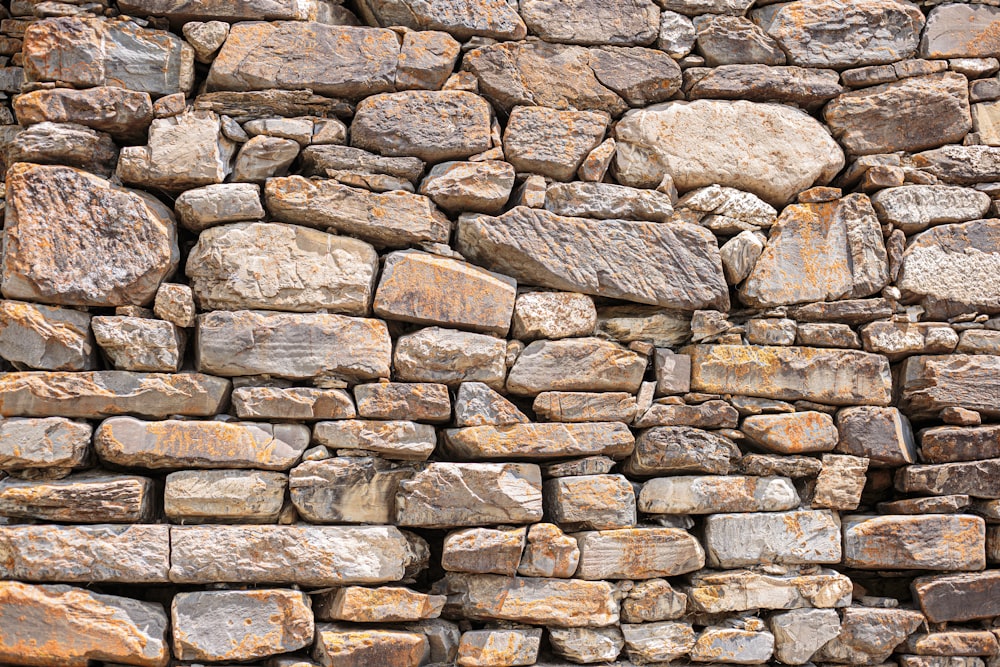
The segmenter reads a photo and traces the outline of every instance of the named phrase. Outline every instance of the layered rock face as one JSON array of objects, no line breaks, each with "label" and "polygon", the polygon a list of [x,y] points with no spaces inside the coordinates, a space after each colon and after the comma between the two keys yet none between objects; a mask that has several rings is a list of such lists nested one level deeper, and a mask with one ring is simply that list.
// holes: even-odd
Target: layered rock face
[{"label": "layered rock face", "polygon": [[1000,667],[1000,8],[991,0],[91,0],[11,0],[0,8],[0,664],[27,667],[429,667],[777,665],[912,667]]}]

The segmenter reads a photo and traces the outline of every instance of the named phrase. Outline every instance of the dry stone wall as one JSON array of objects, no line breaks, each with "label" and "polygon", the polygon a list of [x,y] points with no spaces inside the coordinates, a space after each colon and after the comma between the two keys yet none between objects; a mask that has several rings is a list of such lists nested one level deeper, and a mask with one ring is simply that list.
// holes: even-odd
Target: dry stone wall
[{"label": "dry stone wall", "polygon": [[12,0],[0,8],[0,158],[5,175],[0,323],[0,664],[45,667],[252,665],[260,667],[495,667],[574,664],[1000,667],[1000,7],[993,4],[854,0],[44,0]]}]

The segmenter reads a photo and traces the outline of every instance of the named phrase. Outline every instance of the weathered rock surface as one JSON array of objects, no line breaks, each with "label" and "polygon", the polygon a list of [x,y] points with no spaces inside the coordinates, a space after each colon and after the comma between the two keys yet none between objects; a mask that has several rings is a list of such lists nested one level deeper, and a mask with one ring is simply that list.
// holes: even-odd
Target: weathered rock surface
[{"label": "weathered rock surface", "polygon": [[7,471],[44,470],[56,473],[83,467],[89,462],[92,427],[87,423],[56,417],[39,419],[23,418],[11,418],[0,420],[0,469]]},{"label": "weathered rock surface", "polygon": [[158,372],[178,372],[182,364],[186,340],[185,334],[170,322],[145,318],[122,316],[95,316],[91,322],[94,338],[113,366],[118,370]]},{"label": "weathered rock surface", "polygon": [[914,465],[903,468],[897,472],[895,484],[897,489],[904,492],[943,495],[961,494],[990,499],[1000,498],[1000,481],[996,476],[1000,470],[1000,459],[988,459],[982,461],[964,462],[930,465]]},{"label": "weathered rock surface", "polygon": [[835,564],[841,561],[841,536],[837,515],[828,510],[780,512],[778,513],[713,514],[707,518],[705,524],[705,545],[709,566],[725,568],[744,567],[759,563],[800,564]]},{"label": "weathered rock surface", "polygon": [[679,575],[702,568],[705,563],[705,553],[698,541],[685,531],[674,528],[631,528],[633,529],[604,530],[574,534],[580,549],[579,565],[575,577],[586,580],[617,579],[646,579]]},{"label": "weathered rock surface", "polygon": [[439,616],[445,601],[443,596],[421,594],[402,587],[390,587],[368,588],[352,586],[339,589],[335,592],[322,594],[317,602],[316,615],[322,620],[376,623],[416,621]]},{"label": "weathered rock surface", "polygon": [[291,470],[288,482],[291,501],[302,518],[314,523],[360,523],[383,524],[391,523],[395,517],[395,495],[400,481],[411,477],[417,472],[412,465],[391,463],[380,458],[356,457],[330,458],[318,461],[305,461]]},{"label": "weathered rock surface", "polygon": [[832,570],[821,569],[818,574],[796,575],[771,575],[745,570],[697,573],[690,576],[691,585],[684,589],[693,610],[706,613],[741,611],[753,609],[794,609],[808,607],[826,608],[845,607],[851,603],[852,582],[847,577]]},{"label": "weathered rock surface", "polygon": [[736,64],[721,66],[705,70],[704,75],[687,88],[688,99],[741,99],[757,102],[773,102],[796,105],[812,110],[840,94],[844,90],[839,81],[839,76],[834,70],[786,66],[771,66],[760,64]]},{"label": "weathered rock surface", "polygon": [[1000,46],[1000,41],[994,32],[1000,19],[1000,12],[993,6],[958,3],[948,3],[933,8],[928,15],[926,27],[920,43],[919,56],[926,58],[971,58],[984,57],[996,53]]},{"label": "weathered rock surface", "polygon": [[277,420],[296,419],[306,420],[335,419],[350,419],[358,416],[349,393],[341,389],[325,389],[305,387],[292,387],[286,388],[261,386],[259,387],[241,387],[234,390],[232,396],[232,404],[237,416],[242,419],[273,419]]},{"label": "weathered rock surface", "polygon": [[287,475],[281,473],[256,470],[225,470],[187,470],[171,473],[166,477],[163,496],[164,513],[173,523],[186,524],[223,522],[240,523],[276,523],[284,503],[285,489],[288,483]]},{"label": "weathered rock surface", "polygon": [[598,146],[604,138],[609,119],[605,113],[589,111],[555,110],[540,106],[517,106],[512,111],[503,138],[505,158],[519,172],[535,173],[559,181],[571,180],[588,154]]},{"label": "weathered rock surface", "polygon": [[452,161],[435,165],[421,183],[419,193],[430,197],[440,207],[450,212],[479,212],[489,214],[499,214],[507,202],[515,183],[515,170],[511,164],[498,160],[488,160],[479,162]]},{"label": "weathered rock surface", "polygon": [[717,183],[751,192],[772,204],[785,204],[800,191],[817,183],[825,184],[844,166],[842,150],[819,124],[804,113],[787,107],[742,101],[699,100],[692,102],[671,102],[628,113],[615,129],[617,178],[624,184],[636,187],[655,187],[666,173],[670,175],[681,192]]},{"label": "weathered rock surface", "polygon": [[633,393],[637,391],[642,380],[646,365],[646,358],[614,343],[596,338],[584,338],[555,341],[536,341],[528,345],[518,357],[508,376],[506,387],[509,392],[520,395],[535,395],[543,391],[624,391]]},{"label": "weathered rock surface", "polygon": [[909,234],[920,232],[928,227],[946,223],[964,222],[984,218],[989,207],[989,197],[983,193],[970,188],[940,185],[909,185],[905,187],[888,188],[874,193],[871,198],[872,204],[881,221],[890,223]]},{"label": "weathered rock surface", "polygon": [[86,472],[56,480],[31,481],[8,478],[0,482],[0,512],[3,516],[69,523],[126,523],[150,521],[154,513],[154,481],[146,477],[95,472]]},{"label": "weathered rock surface", "polygon": [[515,423],[504,425],[486,425],[444,430],[442,443],[443,447],[451,456],[468,460],[515,458],[524,460],[581,456],[604,455],[617,459],[627,456],[631,452],[635,440],[626,425],[616,422],[596,422],[592,423]]},{"label": "weathered rock surface", "polygon": [[424,0],[363,0],[358,4],[363,17],[384,26],[402,25],[418,30],[442,30],[450,33],[459,39],[465,40],[475,35],[497,39],[522,39],[527,35],[524,23],[515,8],[502,0],[476,0],[472,2],[447,0],[443,2],[428,2]]},{"label": "weathered rock surface", "polygon": [[642,512],[653,514],[712,514],[726,512],[757,512],[791,510],[799,505],[799,497],[790,479],[780,477],[700,476],[677,476],[651,479],[643,484],[638,500],[638,509]]},{"label": "weathered rock surface", "polygon": [[622,46],[650,44],[659,33],[659,10],[652,0],[635,0],[625,3],[610,3],[599,0],[572,0],[568,2],[554,2],[550,0],[527,0],[518,7],[530,32],[549,42],[590,45],[611,44]]},{"label": "weathered rock surface", "polygon": [[649,476],[660,474],[695,473],[724,474],[729,472],[733,460],[740,457],[739,449],[733,441],[721,435],[695,428],[683,426],[665,426],[646,429],[636,438],[635,451],[625,462],[624,471],[630,475]]},{"label": "weathered rock surface", "polygon": [[350,419],[341,421],[325,421],[317,423],[313,430],[313,438],[314,442],[339,451],[366,453],[374,453],[386,459],[399,460],[425,460],[433,452],[436,442],[434,426],[401,420],[387,421]]},{"label": "weathered rock surface", "polygon": [[153,119],[152,102],[148,93],[112,86],[99,86],[82,90],[64,88],[40,89],[17,96],[13,105],[18,122],[25,126],[43,122],[64,123],[74,123],[107,133],[116,139],[125,140],[142,138]]},{"label": "weathered rock surface", "polygon": [[491,336],[436,327],[429,327],[397,338],[393,355],[393,365],[397,379],[409,382],[422,382],[441,383],[451,386],[465,382],[475,381],[482,382],[495,389],[502,389],[506,371],[506,345],[504,341]]},{"label": "weathered rock surface", "polygon": [[903,642],[907,636],[919,627],[923,620],[919,612],[903,609],[886,609],[849,607],[843,611],[841,631],[837,638],[829,642],[813,655],[813,659],[842,664],[880,664],[890,656],[894,648]]},{"label": "weathered rock surface", "polygon": [[89,331],[91,319],[89,314],[71,309],[46,306],[19,301],[3,300],[0,304],[0,354],[4,359],[36,369],[73,371],[92,370],[96,364],[94,343]]},{"label": "weathered rock surface", "polygon": [[487,574],[500,574],[512,576],[517,573],[525,545],[525,528],[511,529],[469,528],[450,532],[444,539],[441,561],[442,568],[447,571]]},{"label": "weathered rock surface", "polygon": [[981,518],[967,515],[927,515],[923,516],[852,516],[844,518],[844,562],[847,567],[866,569],[905,569],[953,571],[958,570],[979,570],[985,567],[985,524]]},{"label": "weathered rock surface", "polygon": [[[688,310],[708,307],[723,308],[728,307],[728,295],[714,236],[706,230],[689,224],[663,225],[614,221],[597,221],[559,216],[545,211],[518,207],[498,217],[480,217],[459,222],[458,249],[463,255],[492,269],[512,276],[521,282],[552,288]],[[614,271],[606,271],[608,265],[616,267]]]},{"label": "weathered rock surface", "polygon": [[930,621],[936,623],[971,620],[995,616],[1000,608],[1000,597],[996,594],[1000,588],[1000,573],[994,570],[977,573],[967,573],[920,577],[914,580],[912,584],[913,594],[921,609]]},{"label": "weathered rock surface", "polygon": [[1000,394],[1000,357],[991,355],[956,355],[909,357],[903,364],[900,378],[901,394],[899,402],[900,410],[912,418],[934,417],[942,408],[959,407],[978,411],[984,415],[998,416],[997,399]]},{"label": "weathered rock surface", "polygon": [[791,665],[807,663],[814,653],[828,642],[836,638],[840,632],[840,618],[836,611],[829,609],[796,609],[771,616],[769,627],[775,638],[775,655],[782,663]]}]

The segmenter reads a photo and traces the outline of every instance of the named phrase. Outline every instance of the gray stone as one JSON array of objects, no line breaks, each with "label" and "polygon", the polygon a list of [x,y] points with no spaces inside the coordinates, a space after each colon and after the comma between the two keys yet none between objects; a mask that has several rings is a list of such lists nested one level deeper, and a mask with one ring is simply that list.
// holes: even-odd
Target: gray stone
[{"label": "gray stone", "polygon": [[605,455],[617,459],[623,458],[632,451],[634,439],[627,426],[618,422],[599,422],[595,423],[515,423],[502,426],[486,425],[444,430],[441,445],[451,456],[465,460],[499,459],[512,458],[537,460],[573,456]]},{"label": "gray stone", "polygon": [[888,659],[894,648],[900,644],[925,621],[919,612],[902,609],[884,609],[857,607],[849,607],[843,611],[841,631],[838,637],[824,645],[812,658],[816,661],[845,664],[879,664]]},{"label": "gray stone", "polygon": [[889,188],[874,193],[870,198],[880,221],[894,225],[907,234],[913,234],[922,231],[928,227],[944,223],[964,222],[984,218],[989,208],[990,199],[985,193],[969,188],[940,185],[908,185],[903,187]]},{"label": "gray stone", "polygon": [[919,577],[913,581],[911,588],[914,597],[929,621],[937,623],[978,619],[987,619],[996,616],[1000,603],[1000,596],[996,595],[1000,587],[1000,575],[994,570],[982,572]]},{"label": "gray stone", "polygon": [[690,623],[667,621],[647,624],[622,624],[621,628],[625,643],[626,653],[633,662],[640,664],[672,661],[688,654],[694,646],[696,639],[694,631]]},{"label": "gray stone", "polygon": [[179,195],[175,201],[175,207],[180,223],[186,228],[196,232],[202,231],[217,224],[255,220],[263,218],[265,213],[261,203],[259,187],[253,184],[235,183],[209,185],[185,191]]},{"label": "gray stone", "polygon": [[918,493],[934,495],[945,495],[962,494],[985,499],[1000,499],[1000,480],[996,479],[1000,471],[1000,459],[989,459],[981,461],[926,465],[912,465],[901,469],[896,473],[895,485],[898,490],[909,493]]},{"label": "gray stone", "polygon": [[231,179],[235,182],[243,182],[262,183],[268,178],[286,175],[290,167],[299,154],[299,144],[291,139],[267,136],[255,136],[241,146],[233,167]]},{"label": "gray stone", "polygon": [[691,19],[674,11],[664,10],[660,16],[660,26],[656,44],[657,48],[665,52],[673,58],[682,58],[690,53],[695,43],[696,33]]},{"label": "gray stone", "polygon": [[760,512],[790,510],[799,506],[799,497],[790,479],[781,477],[699,476],[678,476],[651,479],[643,484],[638,500],[638,511],[653,514],[713,514],[723,512]]},{"label": "gray stone", "polygon": [[316,523],[363,523],[384,524],[393,523],[395,516],[395,495],[400,481],[412,477],[416,471],[412,465],[391,463],[380,458],[367,458],[355,456],[304,462],[292,469],[289,476],[290,500],[303,519]]},{"label": "gray stone", "polygon": [[443,30],[462,40],[477,36],[499,39],[523,39],[527,32],[524,24],[515,7],[502,0],[486,0],[429,2],[425,0],[360,0],[359,10],[368,23],[376,23],[387,27],[401,25],[418,30]]},{"label": "gray stone", "polygon": [[419,193],[429,197],[444,210],[455,213],[468,212],[479,212],[493,215],[500,213],[511,194],[514,185],[515,171],[513,166],[500,160],[486,160],[479,162],[468,162],[458,161],[441,163],[433,167],[421,183]]},{"label": "gray stone", "polygon": [[636,415],[637,408],[635,396],[626,392],[553,392],[541,392],[535,397],[532,408],[537,418],[546,421],[571,423],[620,421],[627,424],[632,422]]},{"label": "gray stone", "polygon": [[[496,218],[482,216],[461,221],[458,230],[458,250],[465,256],[494,270],[505,273],[524,283],[669,307],[693,310],[706,307],[728,308],[728,293],[714,235],[702,228],[688,224],[665,225],[616,221],[596,221],[558,216],[547,211],[518,207]],[[605,270],[608,265],[616,267],[614,271]]]},{"label": "gray stone", "polygon": [[733,514],[715,514],[708,517],[705,523],[705,546],[710,567],[732,568],[764,564],[838,564],[841,559],[841,538],[838,515],[828,510]]},{"label": "gray stone", "polygon": [[40,419],[22,418],[0,419],[0,469],[7,471],[32,471],[39,474],[63,476],[73,469],[85,467],[90,459],[90,444],[92,428],[89,424],[58,417]]},{"label": "gray stone", "polygon": [[543,391],[625,391],[634,394],[638,389],[646,367],[646,358],[615,343],[595,338],[532,341],[518,357],[507,378],[507,390],[513,394],[534,396]]},{"label": "gray stone", "polygon": [[917,462],[917,456],[913,433],[909,421],[896,407],[886,407],[854,406],[839,410],[836,417],[839,440],[835,451],[839,453],[866,457],[871,460],[873,466],[895,466]]},{"label": "gray stone", "polygon": [[302,174],[309,176],[325,176],[328,171],[354,170],[361,173],[380,174],[391,176],[416,184],[424,169],[424,161],[413,157],[385,157],[354,147],[335,145],[311,145],[302,151]]},{"label": "gray stone", "polygon": [[98,471],[81,473],[52,481],[32,481],[10,478],[0,481],[0,512],[3,516],[54,522],[77,523],[127,523],[151,521],[154,515],[153,480],[145,477],[110,474]]},{"label": "gray stone", "polygon": [[680,345],[689,340],[691,335],[691,317],[690,313],[674,309],[634,305],[604,306],[598,310],[597,330],[600,334],[623,343],[629,343],[635,341],[645,341],[659,347],[672,347]]},{"label": "gray stone", "polygon": [[27,92],[16,97],[13,106],[18,122],[24,126],[47,121],[55,123],[74,123],[107,133],[119,140],[134,140],[144,138],[146,130],[153,119],[152,102],[149,93],[128,90],[114,86],[99,86],[82,90],[66,88],[43,89]]},{"label": "gray stone", "polygon": [[570,216],[588,218],[637,220],[657,222],[664,222],[670,219],[673,209],[670,196],[655,190],[643,190],[607,183],[571,182],[573,183],[553,183],[547,188],[545,198],[545,209],[562,216]]},{"label": "gray stone", "polygon": [[706,14],[744,15],[752,3],[747,0],[657,0],[658,4],[666,10],[677,12],[689,16],[696,16]]},{"label": "gray stone", "polygon": [[807,663],[815,652],[828,642],[836,638],[840,632],[840,618],[836,611],[831,609],[796,609],[771,616],[769,626],[775,638],[775,657],[784,664],[798,665]]},{"label": "gray stone", "polygon": [[527,539],[517,572],[520,576],[568,578],[574,576],[579,564],[580,550],[577,541],[573,536],[565,535],[561,529],[550,523],[538,523],[531,526],[527,532]]},{"label": "gray stone", "polygon": [[538,522],[542,516],[542,488],[540,471],[536,465],[512,463],[431,463],[410,479],[400,482],[396,497],[396,521],[399,525],[441,528],[487,524],[513,524]]},{"label": "gray stone", "polygon": [[351,420],[317,422],[313,430],[313,441],[332,449],[356,452],[372,452],[384,458],[394,460],[425,460],[433,451],[437,441],[434,426],[407,421]]},{"label": "gray stone", "polygon": [[697,80],[685,86],[688,99],[743,99],[755,102],[773,102],[796,105],[811,111],[818,108],[844,91],[838,74],[835,70],[807,68],[792,66],[771,66],[760,64],[736,64],[717,67],[700,72]]},{"label": "gray stone", "polygon": [[5,164],[10,165],[16,162],[30,162],[40,164],[59,164],[87,170],[106,178],[113,172],[119,150],[110,136],[81,125],[68,123],[62,124],[43,122],[25,128],[4,144],[2,153]]},{"label": "gray stone", "polygon": [[503,138],[504,150],[507,159],[518,171],[538,174],[562,181],[571,180],[587,155],[602,142],[609,120],[605,113],[586,111],[561,111],[539,106],[518,106],[512,110]]},{"label": "gray stone", "polygon": [[513,529],[468,528],[451,532],[444,539],[441,558],[441,567],[447,571],[487,574],[491,573],[512,576],[517,573],[525,545],[525,527]]},{"label": "gray stone", "polygon": [[538,291],[540,292],[523,292],[517,296],[514,308],[512,337],[523,340],[532,340],[540,338],[551,340],[572,337],[592,335],[596,324],[597,314],[593,301],[589,296],[582,294]]},{"label": "gray stone", "polygon": [[548,479],[544,486],[544,497],[546,518],[564,530],[609,530],[634,526],[636,522],[636,504],[634,491],[629,481],[622,475],[586,475]]},{"label": "gray stone", "polygon": [[465,382],[476,381],[483,382],[495,389],[502,389],[507,369],[505,361],[507,347],[505,341],[491,336],[435,327],[430,327],[399,337],[396,342],[392,360],[396,379],[409,382],[429,382],[446,384],[452,386]]},{"label": "gray stone", "polygon": [[776,209],[753,194],[729,187],[713,185],[691,191],[680,198],[676,205],[679,218],[697,223],[710,229],[715,233],[724,235],[735,234],[741,231],[755,231],[772,226],[779,215]]},{"label": "gray stone", "polygon": [[788,107],[743,101],[698,100],[693,102],[671,102],[629,112],[616,127],[614,135],[618,145],[615,163],[619,182],[636,187],[655,187],[668,172],[681,192],[714,184],[729,186],[754,193],[773,205],[785,204],[799,192],[817,183],[826,184],[844,165],[842,150],[820,125],[805,113]]},{"label": "gray stone", "polygon": [[845,607],[851,604],[853,584],[848,577],[832,570],[820,568],[816,574],[769,575],[748,570],[739,570],[727,572],[707,572],[690,575],[690,586],[684,588],[692,611],[712,614],[716,613],[762,609],[794,609],[808,607],[826,608]]},{"label": "gray stone", "polygon": [[697,539],[685,531],[675,528],[642,527],[614,530],[601,530],[574,534],[580,548],[580,561],[575,577],[586,580],[615,579],[647,579],[679,575],[701,569],[705,563],[705,553]]},{"label": "gray stone", "polygon": [[13,363],[36,369],[74,371],[92,370],[96,366],[95,347],[89,329],[91,316],[87,313],[71,309],[53,307],[18,301],[2,300],[0,304],[0,356]]},{"label": "gray stone", "polygon": [[174,523],[187,524],[224,522],[229,523],[275,523],[282,509],[288,479],[285,474],[255,470],[186,470],[168,474],[165,481],[163,506],[166,517]]},{"label": "gray stone", "polygon": [[165,16],[173,22],[184,23],[192,21],[215,21],[236,22],[243,21],[306,20],[316,13],[316,8],[308,3],[300,3],[293,0],[254,0],[235,2],[228,0],[215,0],[194,2],[190,0],[123,0],[120,10],[134,16]]},{"label": "gray stone", "polygon": [[786,56],[777,43],[758,26],[748,19],[742,17],[719,15],[707,15],[694,18],[694,23],[697,33],[697,42],[698,50],[705,59],[705,64],[710,67],[737,64],[785,65]]},{"label": "gray stone", "polygon": [[521,423],[526,423],[530,421],[514,404],[482,382],[464,382],[459,385],[455,401],[455,424],[458,428],[481,426],[508,426]]},{"label": "gray stone", "polygon": [[434,383],[400,383],[380,382],[368,384],[359,384],[354,387],[358,415],[367,419],[398,420],[403,419],[411,419],[415,421],[446,422],[451,418],[451,400],[446,385]]},{"label": "gray stone", "polygon": [[372,379],[389,376],[391,343],[385,323],[380,320],[357,318],[321,313],[298,314],[257,311],[215,311],[198,317],[197,363],[200,370],[226,376],[269,374],[279,377],[300,378],[327,376],[355,380]]},{"label": "gray stone", "polygon": [[640,433],[636,440],[634,454],[625,461],[623,469],[628,474],[638,476],[650,476],[661,474],[694,473],[728,474],[733,460],[740,457],[739,449],[732,440],[717,434],[685,426],[666,426],[651,428]]},{"label": "gray stone", "polygon": [[946,324],[927,322],[888,322],[882,321],[868,324],[861,328],[861,336],[866,351],[883,354],[891,361],[898,361],[908,356],[924,354],[946,354],[954,351],[959,341],[959,334]]},{"label": "gray stone", "polygon": [[974,145],[972,146],[948,146],[919,153],[913,156],[913,164],[918,168],[926,171],[943,182],[959,185],[970,185],[992,181],[1000,163],[1000,147]]},{"label": "gray stone", "polygon": [[519,6],[520,12],[530,32],[548,42],[590,45],[610,44],[622,46],[650,44],[658,35],[660,12],[653,0],[630,0],[626,3],[610,2],[606,0],[572,0],[559,2],[551,0],[523,0]]},{"label": "gray stone", "polygon": [[997,399],[1000,394],[1000,357],[989,355],[965,355],[957,354],[944,356],[917,356],[908,358],[903,364],[900,375],[901,395],[899,403],[900,410],[913,419],[936,416],[940,410],[949,407],[959,407],[977,411],[987,417],[1000,415]]},{"label": "gray stone", "polygon": [[114,367],[120,371],[173,372],[179,371],[183,360],[186,339],[184,333],[173,324],[162,320],[119,316],[95,316],[91,323],[95,340]]},{"label": "gray stone", "polygon": [[1000,9],[986,5],[958,3],[947,3],[933,7],[928,15],[927,22],[920,44],[919,55],[926,58],[977,58],[995,56],[1000,47],[1000,40],[995,33],[1000,20]]},{"label": "gray stone", "polygon": [[620,630],[614,627],[606,628],[550,628],[549,633],[549,639],[554,653],[558,656],[576,664],[604,663],[614,661],[624,648],[624,639]]},{"label": "gray stone", "polygon": [[691,660],[697,662],[714,661],[718,660],[724,664],[760,664],[770,659],[774,649],[775,637],[769,632],[759,632],[728,627],[708,626],[700,633],[690,653]]},{"label": "gray stone", "polygon": [[921,447],[920,452],[922,461],[929,463],[940,463],[976,460],[994,458],[1000,458],[1000,425],[986,425],[972,427],[942,426],[925,429],[920,432]]},{"label": "gray stone", "polygon": [[195,51],[195,56],[198,61],[204,63],[211,63],[218,51],[225,41],[229,33],[229,25],[221,21],[211,20],[206,22],[192,21],[182,26],[182,34]]},{"label": "gray stone", "polygon": [[307,387],[289,387],[248,386],[235,389],[232,395],[232,404],[236,414],[240,419],[291,420],[351,419],[357,415],[353,402],[349,394],[343,389],[326,389]]}]

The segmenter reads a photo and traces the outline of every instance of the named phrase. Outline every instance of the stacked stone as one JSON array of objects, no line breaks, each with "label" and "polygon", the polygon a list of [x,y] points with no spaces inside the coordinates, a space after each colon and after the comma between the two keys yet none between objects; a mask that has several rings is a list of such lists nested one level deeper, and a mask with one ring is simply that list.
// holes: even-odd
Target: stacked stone
[{"label": "stacked stone", "polygon": [[36,666],[250,664],[265,667],[779,664],[1000,667],[1000,9],[987,4],[858,0],[365,0],[14,0],[0,11],[0,157],[5,174],[0,321],[0,664]]}]

